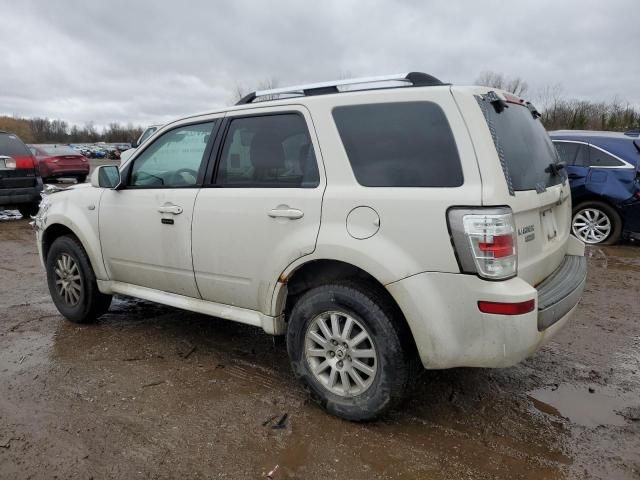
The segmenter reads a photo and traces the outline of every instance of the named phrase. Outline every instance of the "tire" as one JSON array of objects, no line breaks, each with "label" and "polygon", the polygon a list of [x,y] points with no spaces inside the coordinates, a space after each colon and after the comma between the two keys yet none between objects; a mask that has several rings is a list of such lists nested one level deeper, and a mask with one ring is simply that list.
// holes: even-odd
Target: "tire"
[{"label": "tire", "polygon": [[[112,296],[100,293],[89,259],[83,247],[75,236],[61,236],[54,241],[48,253],[46,260],[47,280],[50,293],[54,303],[61,314],[69,320],[75,323],[87,323],[93,321],[108,311]],[[68,287],[63,290],[61,282]]]},{"label": "tire", "polygon": [[[302,296],[296,303],[291,313],[287,333],[287,348],[294,375],[305,385],[314,401],[331,414],[352,421],[365,421],[374,419],[400,403],[406,396],[415,360],[407,341],[403,342],[405,334],[396,318],[395,308],[374,290],[359,285],[336,283],[313,288]],[[314,338],[313,333],[326,340],[327,335],[322,333],[319,321],[323,321],[330,334],[337,338],[349,341],[349,346],[345,349],[346,342],[335,345],[329,341],[324,349]],[[356,358],[376,373],[369,375],[354,366]],[[368,338],[353,345],[353,340],[362,335],[362,331]],[[353,370],[357,373],[364,385],[358,383],[352,375]],[[351,334],[346,333],[348,319],[351,319]],[[329,366],[320,371],[322,362],[328,362]],[[362,355],[374,355],[364,359]],[[337,328],[333,326],[336,317]],[[342,335],[333,335],[336,331]],[[343,380],[343,371],[347,378]]]},{"label": "tire", "polygon": [[[588,201],[580,204],[574,208],[571,226],[573,234],[585,243],[595,245],[611,245],[619,242],[622,235],[622,219],[616,210],[606,203],[597,201]],[[589,229],[589,225],[593,225],[595,228]]]},{"label": "tire", "polygon": [[87,175],[80,175],[76,177],[76,179],[78,184],[82,183],[86,183],[85,182],[87,178]]},{"label": "tire", "polygon": [[22,204],[17,207],[18,210],[23,217],[23,218],[28,219],[37,213],[39,209],[39,203],[33,203],[29,204]]}]

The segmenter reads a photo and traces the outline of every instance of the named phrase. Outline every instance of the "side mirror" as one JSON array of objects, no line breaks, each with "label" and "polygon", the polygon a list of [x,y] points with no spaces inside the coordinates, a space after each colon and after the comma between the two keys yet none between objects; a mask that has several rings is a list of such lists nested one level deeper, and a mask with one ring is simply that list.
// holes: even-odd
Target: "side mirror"
[{"label": "side mirror", "polygon": [[140,145],[137,143],[139,142],[135,141],[131,144],[131,148],[135,149],[136,148]]},{"label": "side mirror", "polygon": [[91,186],[98,188],[116,189],[120,185],[121,179],[118,167],[114,165],[104,165],[96,168],[91,177]]}]

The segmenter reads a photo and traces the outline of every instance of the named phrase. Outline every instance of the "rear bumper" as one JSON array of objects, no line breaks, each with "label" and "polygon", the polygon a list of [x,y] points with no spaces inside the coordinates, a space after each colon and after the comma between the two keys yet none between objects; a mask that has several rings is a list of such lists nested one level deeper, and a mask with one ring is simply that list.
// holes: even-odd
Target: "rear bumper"
[{"label": "rear bumper", "polygon": [[0,188],[0,206],[13,206],[21,204],[35,203],[39,203],[40,199],[40,194],[43,190],[43,186],[41,178],[37,178],[36,186],[20,188]]},{"label": "rear bumper", "polygon": [[[520,278],[497,282],[486,281],[471,275],[443,273],[424,273],[387,285],[389,291],[399,304],[411,329],[424,367],[431,369],[459,367],[504,367],[514,365],[532,354],[557,333],[573,314],[583,290],[586,276],[586,262],[585,258],[568,255],[557,270],[541,283],[538,290]],[[537,309],[526,314],[509,316],[481,313],[476,302],[480,300],[515,303],[522,302],[535,299]]]},{"label": "rear bumper", "polygon": [[45,178],[53,177],[57,177],[79,175],[88,175],[90,168],[89,164],[73,165],[69,166],[61,165],[52,165],[41,162],[39,168],[41,176]]},{"label": "rear bumper", "polygon": [[587,259],[583,256],[567,255],[562,263],[550,276],[537,286],[538,300],[538,331],[545,330],[565,316],[578,302],[582,295],[586,281],[587,271]]}]

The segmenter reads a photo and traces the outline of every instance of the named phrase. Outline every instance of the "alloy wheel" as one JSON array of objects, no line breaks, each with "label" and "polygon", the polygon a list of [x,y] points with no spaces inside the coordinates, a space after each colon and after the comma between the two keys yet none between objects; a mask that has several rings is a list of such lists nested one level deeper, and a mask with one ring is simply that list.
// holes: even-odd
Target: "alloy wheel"
[{"label": "alloy wheel", "polygon": [[605,212],[596,208],[586,208],[577,212],[573,219],[572,229],[573,233],[585,243],[594,244],[601,243],[607,239],[612,229],[612,224],[610,219]]},{"label": "alloy wheel", "polygon": [[63,252],[56,261],[55,271],[55,283],[57,292],[64,302],[71,306],[77,305],[81,299],[82,291],[82,280],[78,265],[74,259],[69,255]]},{"label": "alloy wheel", "polygon": [[378,361],[375,346],[370,335],[363,324],[348,314],[337,311],[329,311],[316,316],[310,323],[305,336],[305,358],[308,365],[315,378],[328,390],[332,393],[341,396],[352,396],[359,395],[366,391],[374,381],[378,366]]}]

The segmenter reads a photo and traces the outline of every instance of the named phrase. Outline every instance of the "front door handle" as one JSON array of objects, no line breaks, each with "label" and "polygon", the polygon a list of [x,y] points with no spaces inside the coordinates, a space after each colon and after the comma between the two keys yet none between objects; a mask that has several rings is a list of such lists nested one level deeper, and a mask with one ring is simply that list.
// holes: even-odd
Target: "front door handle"
[{"label": "front door handle", "polygon": [[285,205],[286,206],[280,206],[269,211],[268,215],[272,218],[288,218],[293,220],[302,218],[304,215],[303,211],[299,210],[300,209],[291,208]]},{"label": "front door handle", "polygon": [[181,214],[183,212],[183,208],[177,205],[168,202],[158,207],[158,212],[162,213],[166,213],[170,214],[177,215]]}]

